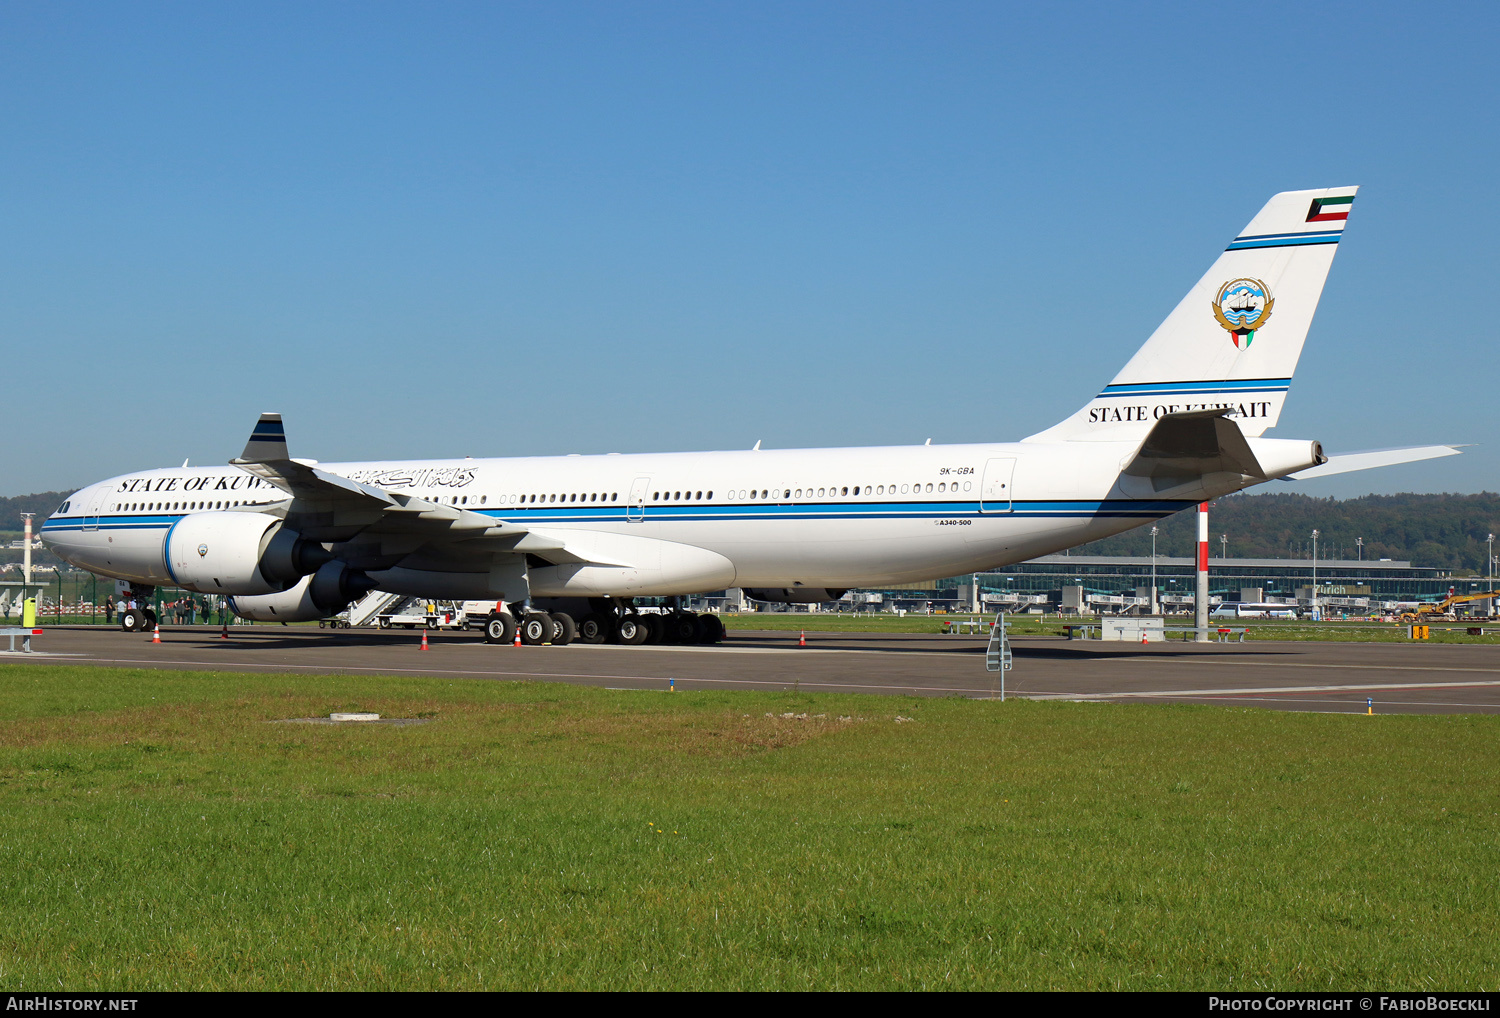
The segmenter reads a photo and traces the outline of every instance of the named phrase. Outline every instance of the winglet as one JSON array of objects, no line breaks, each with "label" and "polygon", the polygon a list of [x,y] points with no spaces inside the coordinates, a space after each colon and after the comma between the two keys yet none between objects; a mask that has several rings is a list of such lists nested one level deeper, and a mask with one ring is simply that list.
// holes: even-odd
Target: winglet
[{"label": "winglet", "polygon": [[289,459],[283,423],[280,413],[263,413],[256,424],[241,456],[231,462],[236,464],[249,463],[262,463]]}]

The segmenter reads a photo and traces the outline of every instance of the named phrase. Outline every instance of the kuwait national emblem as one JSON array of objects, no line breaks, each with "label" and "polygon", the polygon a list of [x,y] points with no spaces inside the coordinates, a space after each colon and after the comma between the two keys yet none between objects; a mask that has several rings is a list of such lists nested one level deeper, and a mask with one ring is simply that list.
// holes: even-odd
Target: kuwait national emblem
[{"label": "kuwait national emblem", "polygon": [[1274,301],[1266,284],[1262,281],[1250,278],[1238,278],[1225,283],[1221,286],[1213,303],[1213,313],[1218,323],[1229,332],[1237,348],[1248,349],[1257,331],[1265,325],[1271,315]]}]

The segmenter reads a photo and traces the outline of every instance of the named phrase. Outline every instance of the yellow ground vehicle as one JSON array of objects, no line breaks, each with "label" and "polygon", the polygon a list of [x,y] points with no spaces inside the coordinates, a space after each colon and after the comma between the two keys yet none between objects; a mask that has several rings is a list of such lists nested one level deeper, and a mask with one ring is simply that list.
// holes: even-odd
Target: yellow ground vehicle
[{"label": "yellow ground vehicle", "polygon": [[1453,621],[1457,619],[1452,609],[1459,604],[1495,598],[1500,598],[1500,589],[1485,592],[1451,595],[1439,602],[1419,605],[1415,611],[1404,612],[1400,617],[1401,623],[1408,624],[1435,621]]}]

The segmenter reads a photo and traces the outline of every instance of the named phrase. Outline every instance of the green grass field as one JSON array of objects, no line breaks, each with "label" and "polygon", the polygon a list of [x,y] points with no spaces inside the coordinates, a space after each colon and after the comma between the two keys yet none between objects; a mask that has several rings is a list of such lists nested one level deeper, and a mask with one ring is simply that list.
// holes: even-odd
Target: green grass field
[{"label": "green grass field", "polygon": [[[8,990],[202,988],[1174,988],[1496,988],[1500,923],[1500,717],[1348,716],[1180,706],[1120,706],[771,693],[621,692],[559,685],[337,676],[270,676],[0,665],[0,981]],[[268,722],[355,707],[431,721],[419,726],[314,726]]]},{"label": "green grass field", "polygon": [[[941,632],[946,620],[980,618],[987,623],[995,616],[945,615],[838,614],[830,613],[807,614],[762,612],[720,615],[729,630],[936,634]],[[1298,620],[1213,620],[1210,624],[1249,628],[1248,640],[1363,642],[1410,642],[1405,625],[1331,620],[1315,623]],[[1081,617],[1037,616],[1020,614],[1007,616],[1009,632],[1019,635],[1064,635],[1066,623],[1098,624],[1098,616]],[[1478,637],[1466,635],[1467,624],[1454,622],[1433,622],[1430,642],[1500,644],[1500,623],[1472,623],[1492,631]],[[1170,617],[1168,625],[1191,626],[1191,617]],[[1187,639],[1189,635],[1173,633],[1171,639]]]}]

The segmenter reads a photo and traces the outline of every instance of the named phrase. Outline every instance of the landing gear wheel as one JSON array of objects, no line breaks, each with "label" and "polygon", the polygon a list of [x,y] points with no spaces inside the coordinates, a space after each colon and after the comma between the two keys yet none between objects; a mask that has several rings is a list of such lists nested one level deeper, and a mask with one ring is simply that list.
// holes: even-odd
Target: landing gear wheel
[{"label": "landing gear wheel", "polygon": [[608,618],[597,613],[591,612],[583,617],[577,624],[577,636],[580,642],[587,644],[603,644],[609,637],[609,622]]},{"label": "landing gear wheel", "polygon": [[524,645],[541,646],[552,638],[553,626],[551,617],[545,613],[538,612],[525,615],[520,623],[521,640]]},{"label": "landing gear wheel", "polygon": [[718,616],[710,613],[705,613],[697,617],[700,630],[699,644],[716,644],[722,641],[726,635],[726,631],[722,621]]},{"label": "landing gear wheel", "polygon": [[698,630],[695,616],[690,613],[683,612],[672,614],[666,617],[665,624],[666,641],[675,644],[692,644],[698,642]]},{"label": "landing gear wheel", "polygon": [[144,609],[145,625],[141,628],[154,628],[158,623],[158,618],[153,609]]},{"label": "landing gear wheel", "polygon": [[571,616],[565,613],[560,612],[551,614],[552,628],[551,643],[555,646],[565,646],[572,642],[577,634],[577,628]]},{"label": "landing gear wheel", "polygon": [[382,629],[387,629],[391,627],[390,619],[381,617],[378,621],[378,627]]},{"label": "landing gear wheel", "polygon": [[142,632],[146,627],[144,612],[137,609],[128,609],[120,614],[120,624],[123,632]]},{"label": "landing gear wheel", "polygon": [[640,616],[626,615],[617,620],[615,631],[619,643],[626,645],[639,645],[646,642],[648,631]]},{"label": "landing gear wheel", "polygon": [[513,643],[516,630],[516,620],[509,614],[496,613],[489,616],[486,621],[484,629],[486,642],[492,644],[500,644],[509,645]]},{"label": "landing gear wheel", "polygon": [[663,643],[665,630],[662,617],[658,615],[652,614],[638,617],[638,621],[644,629],[646,635],[640,642],[646,644],[655,645]]}]

